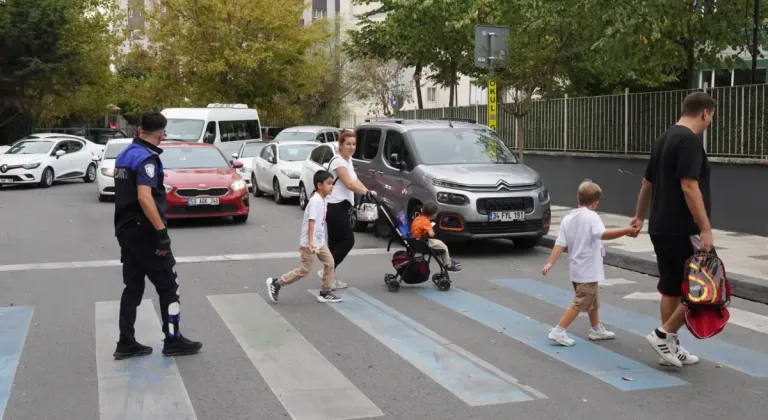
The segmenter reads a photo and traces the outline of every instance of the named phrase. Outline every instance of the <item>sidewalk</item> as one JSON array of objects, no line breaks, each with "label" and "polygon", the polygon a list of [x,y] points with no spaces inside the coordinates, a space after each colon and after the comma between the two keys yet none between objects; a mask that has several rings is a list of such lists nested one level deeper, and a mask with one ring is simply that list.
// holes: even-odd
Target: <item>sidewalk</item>
[{"label": "sidewalk", "polygon": [[[719,256],[723,261],[731,283],[734,296],[750,300],[768,304],[768,237],[713,229],[714,243]],[[605,264],[655,276],[659,276],[652,244],[647,233],[648,221],[646,221],[643,231],[636,239],[627,237],[604,242],[606,250]],[[559,231],[559,224],[562,219],[572,208],[552,205],[552,221],[549,234],[540,241],[542,245],[551,248]],[[629,225],[631,217],[599,212],[606,228],[624,227]]]}]

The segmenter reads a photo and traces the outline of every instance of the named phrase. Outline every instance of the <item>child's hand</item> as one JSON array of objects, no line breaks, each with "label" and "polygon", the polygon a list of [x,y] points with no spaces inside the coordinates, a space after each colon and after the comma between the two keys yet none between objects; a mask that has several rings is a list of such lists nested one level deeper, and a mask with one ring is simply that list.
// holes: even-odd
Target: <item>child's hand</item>
[{"label": "child's hand", "polygon": [[630,237],[635,238],[639,235],[640,231],[634,227],[629,227],[625,228],[625,235]]},{"label": "child's hand", "polygon": [[313,245],[311,243],[308,247],[311,253],[316,254],[318,251],[318,249]]},{"label": "child's hand", "polygon": [[547,263],[542,269],[541,271],[544,276],[546,276],[550,270],[552,266],[552,264],[551,263]]}]

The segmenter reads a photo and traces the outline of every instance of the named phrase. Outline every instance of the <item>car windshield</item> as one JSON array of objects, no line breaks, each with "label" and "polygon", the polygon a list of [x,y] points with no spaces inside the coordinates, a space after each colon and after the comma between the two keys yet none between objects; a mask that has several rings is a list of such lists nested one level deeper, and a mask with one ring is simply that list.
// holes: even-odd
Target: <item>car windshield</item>
[{"label": "car windshield", "polygon": [[446,128],[444,129],[428,129],[412,130],[410,134],[415,148],[423,163],[427,165],[468,164],[513,164],[518,162],[516,157],[496,135],[486,130],[474,129],[466,129]]},{"label": "car windshield", "polygon": [[14,154],[18,155],[33,154],[46,154],[50,150],[53,143],[52,141],[22,141],[13,145],[10,149],[6,151],[6,154]]},{"label": "car windshield", "polygon": [[173,140],[180,141],[197,142],[201,137],[204,124],[204,120],[178,119],[173,119],[171,118],[167,120],[167,125],[165,131],[165,140]]},{"label": "car windshield", "polygon": [[108,144],[105,150],[103,159],[116,159],[119,153],[120,153],[132,143],[126,142],[124,143],[112,143]]},{"label": "car windshield", "polygon": [[243,151],[242,156],[238,156],[241,158],[246,158],[257,157],[266,144],[264,143],[252,143],[250,144],[246,144]]},{"label": "car windshield", "polygon": [[301,161],[305,160],[316,146],[317,145],[283,145],[279,147],[279,159],[283,161],[292,162],[297,161]]},{"label": "car windshield", "polygon": [[281,142],[306,141],[315,141],[315,134],[311,132],[300,132],[292,131],[288,132],[284,130],[279,133],[273,140]]},{"label": "car windshield", "polygon": [[167,169],[185,169],[208,168],[213,168],[217,169],[230,167],[228,162],[217,148],[213,147],[168,147],[163,149],[163,153],[160,156],[163,166]]}]

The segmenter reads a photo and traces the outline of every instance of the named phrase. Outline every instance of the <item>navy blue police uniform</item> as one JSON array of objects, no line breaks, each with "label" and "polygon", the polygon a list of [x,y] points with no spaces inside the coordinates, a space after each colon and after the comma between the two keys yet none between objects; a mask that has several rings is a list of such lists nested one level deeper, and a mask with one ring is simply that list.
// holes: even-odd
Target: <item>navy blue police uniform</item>
[{"label": "navy blue police uniform", "polygon": [[[163,234],[166,244],[160,244],[161,239],[158,232],[145,215],[138,199],[138,185],[151,186],[153,199],[164,224],[167,224],[165,213],[167,200],[164,182],[163,166],[160,157],[163,150],[137,137],[122,153],[117,156],[114,173],[115,187],[115,210],[114,221],[115,233],[121,249],[121,256],[123,279],[125,286],[121,299],[119,320],[120,340],[125,343],[135,342],[134,331],[137,309],[143,297],[145,285],[145,275],[153,283],[159,296],[162,320],[162,330],[166,337],[165,355],[173,350],[169,348],[169,343],[177,342],[181,337],[179,330],[179,298],[177,276],[174,268],[176,261],[170,249],[170,239]],[[168,249],[167,253],[161,256],[155,252],[159,249]]]}]

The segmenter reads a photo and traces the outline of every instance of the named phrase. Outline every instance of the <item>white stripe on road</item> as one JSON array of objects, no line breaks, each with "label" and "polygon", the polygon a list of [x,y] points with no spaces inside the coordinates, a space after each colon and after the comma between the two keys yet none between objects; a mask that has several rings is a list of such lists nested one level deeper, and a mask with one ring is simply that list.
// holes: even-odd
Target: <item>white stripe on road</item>
[{"label": "white stripe on road", "polygon": [[605,279],[598,282],[599,286],[612,286],[626,284],[634,284],[637,282],[621,278],[614,278],[612,279]]},{"label": "white stripe on road", "polygon": [[[727,307],[730,314],[729,323],[733,324],[762,333],[768,334],[768,316],[764,316],[747,311],[732,307]],[[649,300],[657,302],[661,300],[661,295],[657,292],[650,292],[646,293],[640,292],[635,292],[625,296],[624,299],[639,300]]]},{"label": "white stripe on road", "polygon": [[[39,270],[70,269],[75,268],[93,268],[121,266],[120,259],[115,260],[106,260],[86,261],[43,263],[18,264],[0,265],[0,272]],[[177,263],[193,263],[212,262],[235,261],[298,258],[301,254],[298,252],[275,252],[273,253],[237,254],[221,255],[180,257],[176,257]],[[395,251],[387,251],[386,248],[373,248],[371,249],[354,249],[348,254],[351,256],[359,256],[388,254]]]},{"label": "white stripe on road", "polygon": [[96,354],[100,419],[105,420],[140,419],[149,420],[193,420],[197,418],[174,358],[161,355],[163,334],[161,330],[161,324],[151,300],[145,299],[137,309],[137,317],[135,325],[137,341],[153,347],[153,354],[119,361],[112,356],[119,338],[118,322],[119,318],[119,301],[99,302],[95,303]]},{"label": "white stripe on road", "polygon": [[335,420],[384,416],[383,412],[359,390],[329,361],[276,311],[257,294],[235,294],[207,296],[211,303],[270,388],[294,420]]}]

